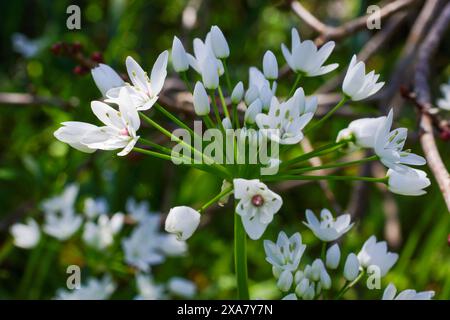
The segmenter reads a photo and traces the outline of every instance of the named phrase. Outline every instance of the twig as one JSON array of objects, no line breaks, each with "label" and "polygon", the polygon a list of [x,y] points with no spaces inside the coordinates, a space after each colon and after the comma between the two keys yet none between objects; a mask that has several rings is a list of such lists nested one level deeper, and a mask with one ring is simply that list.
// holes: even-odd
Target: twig
[{"label": "twig", "polygon": [[438,183],[450,213],[450,176],[440,156],[433,133],[433,120],[429,113],[423,111],[429,111],[432,107],[431,97],[429,84],[430,66],[430,62],[434,55],[447,29],[450,22],[450,3],[447,3],[440,15],[431,28],[419,49],[415,78],[414,77],[415,91],[417,98],[417,102],[421,104],[423,108],[419,110],[420,114],[420,123],[421,133],[420,140],[430,168]]},{"label": "twig", "polygon": [[74,107],[78,105],[78,100],[74,99],[70,101],[66,101],[62,99],[55,97],[49,97],[39,96],[27,93],[0,93],[0,104],[21,105],[48,105],[60,107],[67,109]]}]

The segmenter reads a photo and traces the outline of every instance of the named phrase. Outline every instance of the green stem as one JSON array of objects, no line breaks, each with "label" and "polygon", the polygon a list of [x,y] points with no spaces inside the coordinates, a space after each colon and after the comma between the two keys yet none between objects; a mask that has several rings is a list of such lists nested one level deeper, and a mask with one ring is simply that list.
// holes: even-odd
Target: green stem
[{"label": "green stem", "polygon": [[151,147],[167,154],[170,155],[172,151],[171,149],[165,147],[151,141],[141,137],[138,141],[147,145]]},{"label": "green stem", "polygon": [[299,156],[289,160],[285,161],[280,164],[280,168],[282,168],[287,167],[291,165],[300,163],[305,161],[318,155],[325,151],[330,152],[331,152],[339,148],[348,143],[347,139],[342,141],[331,143],[318,148],[308,153]]},{"label": "green stem", "polygon": [[290,98],[292,96],[296,89],[299,82],[302,77],[302,74],[301,73],[297,73],[296,78],[292,87],[289,93],[288,98]]},{"label": "green stem", "polygon": [[203,119],[208,129],[214,128],[214,124],[212,120],[209,115],[205,115],[207,116],[203,116]]},{"label": "green stem", "polygon": [[133,150],[133,151],[148,155],[161,159],[170,161],[172,160],[172,156],[165,154],[149,150],[143,149],[138,147],[134,147]]},{"label": "green stem", "polygon": [[223,126],[222,124],[220,115],[217,104],[215,98],[215,90],[211,90],[210,93],[210,97],[213,105],[213,109],[218,126],[222,129],[222,133],[224,130]]},{"label": "green stem", "polygon": [[247,258],[246,247],[247,236],[242,223],[240,215],[236,213],[234,215],[234,249],[235,265],[235,269],[237,284],[238,300],[249,300],[248,283]]},{"label": "green stem", "polygon": [[193,91],[187,76],[187,72],[186,71],[181,73],[182,77],[183,80],[186,86],[190,92],[194,92]]},{"label": "green stem", "polygon": [[338,300],[352,287],[361,280],[361,278],[365,275],[365,271],[363,270],[352,282],[348,282],[348,280],[346,283],[337,295],[336,300]]},{"label": "green stem", "polygon": [[306,172],[315,171],[325,169],[335,168],[339,168],[351,166],[376,160],[378,159],[378,156],[374,155],[374,156],[369,157],[358,160],[347,162],[338,163],[321,165],[322,166],[309,167],[305,168],[295,169],[292,170],[287,172],[289,174],[300,174]]},{"label": "green stem", "polygon": [[352,176],[342,176],[326,175],[322,176],[310,175],[281,175],[277,176],[268,176],[264,178],[264,181],[272,181],[295,180],[303,180],[316,181],[321,180],[338,181],[342,180],[343,181],[362,181],[373,182],[386,183],[388,178],[387,177],[381,178],[368,177]]},{"label": "green stem", "polygon": [[237,108],[237,104],[234,104],[233,102],[232,108],[233,116],[233,120],[235,128],[236,129],[240,128],[239,117]]},{"label": "green stem", "polygon": [[221,198],[232,192],[233,188],[234,187],[230,186],[222,191],[202,206],[198,211],[201,213],[206,209],[216,202]]},{"label": "green stem", "polygon": [[304,130],[305,135],[313,130],[318,128],[329,118],[343,105],[345,104],[345,103],[348,99],[345,95],[338,103],[335,107],[334,107],[324,116],[318,121],[310,126]]},{"label": "green stem", "polygon": [[321,258],[324,263],[326,262],[326,250],[327,244],[328,243],[324,242],[322,244],[321,254]]},{"label": "green stem", "polygon": [[232,91],[231,82],[229,76],[228,68],[227,67],[226,60],[224,59],[222,59],[222,61],[224,68],[224,72],[227,84],[228,91],[230,92]]},{"label": "green stem", "polygon": [[163,107],[157,103],[155,103],[155,108],[162,113],[168,118],[171,120],[181,128],[185,129],[186,130],[193,136],[195,135],[194,131],[188,126],[171,113],[168,111]]},{"label": "green stem", "polygon": [[230,116],[225,99],[223,95],[222,89],[221,88],[219,84],[218,89],[219,95],[221,102],[223,110],[224,110],[225,116],[231,120]]}]

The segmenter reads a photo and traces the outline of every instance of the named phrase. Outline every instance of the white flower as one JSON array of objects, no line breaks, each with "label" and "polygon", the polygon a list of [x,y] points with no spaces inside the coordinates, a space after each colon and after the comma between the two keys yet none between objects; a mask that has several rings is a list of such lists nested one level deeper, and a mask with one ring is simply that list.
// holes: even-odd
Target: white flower
[{"label": "white flower", "polygon": [[91,73],[95,83],[98,88],[104,97],[110,89],[117,88],[121,87],[125,85],[125,83],[118,73],[108,65],[100,63],[97,67],[91,69]]},{"label": "white flower", "polygon": [[72,236],[80,227],[83,221],[82,217],[71,210],[67,210],[65,211],[61,211],[59,214],[55,212],[45,212],[45,223],[43,227],[43,231],[47,234],[56,238],[62,241],[66,240]]},{"label": "white flower", "polygon": [[273,219],[274,214],[278,212],[282,205],[282,200],[280,196],[268,189],[266,185],[257,179],[250,180],[240,179],[233,179],[234,191],[234,198],[240,200],[236,207],[236,211],[241,217],[245,230],[251,239],[256,240],[260,238],[269,224]]},{"label": "white flower", "polygon": [[391,283],[385,288],[383,295],[382,300],[431,300],[433,297],[435,293],[434,291],[429,291],[417,292],[416,290],[408,289],[401,292],[396,296],[397,290],[395,286]]},{"label": "white flower", "polygon": [[14,239],[14,245],[21,248],[26,249],[30,249],[35,247],[39,243],[40,237],[40,230],[38,225],[34,219],[28,217],[26,223],[16,223],[10,227],[10,232]]},{"label": "white flower", "polygon": [[219,77],[224,71],[222,62],[216,58],[213,51],[210,43],[210,39],[207,38],[207,41],[204,43],[201,39],[196,38],[193,42],[194,52],[195,57],[189,54],[188,55],[188,59],[190,64],[202,77],[202,81],[204,85],[207,89],[212,90],[217,88],[219,84]]},{"label": "white flower", "polygon": [[190,299],[194,297],[196,293],[197,289],[196,285],[193,282],[183,278],[177,277],[173,277],[169,280],[168,285],[168,291],[172,294],[186,299]]},{"label": "white flower", "polygon": [[256,100],[250,104],[245,113],[244,118],[245,123],[250,125],[255,123],[255,120],[258,114],[259,115],[262,111],[262,104],[260,100],[258,99]]},{"label": "white flower", "polygon": [[269,139],[281,144],[295,144],[299,142],[303,139],[304,135],[302,131],[304,127],[308,124],[314,115],[311,111],[316,109],[317,103],[317,99],[314,98],[308,101],[305,98],[304,91],[300,87],[290,99],[280,104],[275,96],[274,98],[273,96],[268,114],[261,113],[256,116],[256,123],[263,133],[267,135]]},{"label": "white flower", "polygon": [[160,217],[156,215],[151,213],[149,209],[149,205],[147,201],[138,202],[134,199],[132,198],[128,198],[126,204],[126,212],[131,216],[134,221],[138,222],[142,222],[148,218],[151,218],[156,220]]},{"label": "white flower", "polygon": [[59,289],[56,295],[56,299],[61,300],[105,300],[109,298],[115,290],[116,286],[111,277],[107,275],[100,280],[94,279],[96,278],[91,278],[88,280],[86,285],[82,285],[81,288],[68,291],[63,289]]},{"label": "white flower", "polygon": [[188,70],[189,68],[189,64],[188,57],[183,45],[179,39],[175,36],[173,40],[172,49],[172,63],[175,71],[178,72],[183,72]]},{"label": "white flower", "polygon": [[111,107],[104,103],[97,101],[92,101],[91,106],[92,110],[99,120],[103,122],[105,126],[99,127],[86,133],[80,142],[91,149],[112,150],[123,148],[117,155],[124,156],[130,152],[139,138],[136,133],[140,126],[140,120],[136,109],[133,105],[127,90],[122,87],[119,97],[117,101],[119,105],[119,111]]},{"label": "white flower", "polygon": [[442,109],[446,110],[450,110],[450,82],[447,84],[442,84],[440,87],[441,93],[442,91],[443,98],[438,99],[437,102],[437,106]]},{"label": "white flower", "polygon": [[298,300],[297,296],[295,295],[297,294],[292,293],[290,294],[289,294],[282,298],[282,300]]},{"label": "white flower", "polygon": [[372,235],[364,244],[362,248],[357,257],[361,266],[367,268],[370,266],[377,266],[380,270],[381,276],[384,276],[392,267],[398,259],[398,254],[389,252],[387,250],[387,245],[385,241],[377,242],[376,237]]},{"label": "white flower", "polygon": [[311,210],[307,209],[306,212],[306,218],[307,222],[302,222],[310,229],[311,229],[315,236],[319,238],[320,240],[328,242],[333,241],[337,239],[350,230],[354,223],[350,223],[351,219],[349,214],[344,214],[340,216],[335,219],[334,218],[329,210],[325,209],[321,210],[321,221],[319,221]]},{"label": "white flower", "polygon": [[342,139],[347,139],[351,136],[353,136],[355,140],[356,145],[360,147],[367,148],[375,148],[375,137],[378,129],[384,122],[386,118],[385,116],[375,118],[368,118],[358,119],[351,122],[348,127],[340,131],[338,135],[337,142],[338,142]]},{"label": "white flower", "polygon": [[321,288],[322,288],[326,290],[330,289],[332,283],[331,278],[327,272],[325,268],[322,268],[320,275],[320,282]]},{"label": "white flower", "polygon": [[264,55],[263,60],[263,69],[264,75],[267,79],[272,80],[276,80],[278,77],[278,66],[276,58],[272,51],[268,50]]},{"label": "white flower", "polygon": [[264,248],[266,255],[266,261],[273,265],[275,267],[280,269],[285,270],[295,271],[298,267],[302,256],[305,250],[306,245],[302,244],[302,239],[300,233],[298,232],[293,235],[289,238],[287,236],[282,230],[278,236],[276,244],[269,240],[264,240]]},{"label": "white flower", "polygon": [[[131,82],[132,82],[132,86],[125,86],[130,96],[133,106],[138,110],[147,110],[151,108],[158,99],[160,93],[163,87],[167,74],[168,51],[166,50],[160,54],[154,64],[149,78],[147,74],[133,58],[129,56],[126,59],[127,72]],[[106,95],[109,98],[104,101],[109,102],[118,103],[117,100],[120,94],[121,88],[116,88],[108,91]]]},{"label": "white flower", "polygon": [[384,82],[377,83],[378,77],[379,79],[379,74],[376,74],[372,71],[366,75],[365,72],[365,65],[363,61],[357,62],[357,55],[353,55],[352,59],[348,68],[342,87],[343,92],[354,101],[362,100],[374,94],[380,90],[383,86]]},{"label": "white flower", "polygon": [[422,157],[407,151],[402,151],[407,137],[407,128],[400,128],[390,131],[393,119],[393,110],[391,109],[386,119],[379,127],[376,133],[375,140],[375,147],[374,149],[376,154],[384,165],[391,169],[404,171],[408,168],[404,165],[422,165],[426,164],[426,160]]},{"label": "white flower", "polygon": [[323,75],[332,71],[338,67],[338,64],[332,64],[324,66],[323,65],[330,55],[334,48],[335,44],[333,41],[325,43],[319,50],[311,40],[307,40],[301,43],[300,37],[296,29],[292,27],[291,34],[292,38],[291,51],[283,44],[281,46],[282,52],[290,68],[295,72],[300,72],[306,76],[310,77]]},{"label": "white flower", "polygon": [[340,250],[338,244],[336,243],[329,248],[326,253],[326,266],[330,269],[335,269],[338,267],[340,259]]},{"label": "white flower", "polygon": [[95,199],[91,198],[86,198],[84,202],[84,212],[86,216],[90,219],[94,219],[100,215],[109,213],[108,212],[108,204],[105,198],[100,198]]},{"label": "white flower", "polygon": [[419,196],[427,193],[424,188],[428,187],[431,183],[427,176],[425,171],[409,168],[405,171],[397,171],[389,169],[387,173],[388,181],[388,189],[392,192],[398,194],[410,196]]},{"label": "white flower", "polygon": [[274,96],[276,89],[276,82],[273,83],[272,88],[270,87],[270,83],[265,77],[263,73],[258,69],[254,67],[249,67],[249,88],[245,96],[245,101],[248,106],[257,99],[261,100],[262,108],[265,112],[269,109],[272,98]]},{"label": "white flower", "polygon": [[195,111],[196,114],[200,116],[205,116],[209,114],[210,110],[210,104],[208,95],[202,83],[198,81],[195,85],[194,91],[193,94],[193,103]]},{"label": "white flower", "polygon": [[239,81],[234,88],[231,95],[231,100],[233,104],[237,104],[242,100],[244,93],[244,87],[242,81]]},{"label": "white flower", "polygon": [[159,248],[161,252],[168,256],[179,256],[184,255],[187,251],[187,243],[184,241],[178,240],[176,235],[172,234],[163,234],[158,238],[159,240]]},{"label": "white flower", "polygon": [[229,56],[230,52],[228,44],[222,32],[218,26],[212,26],[211,29],[210,33],[211,39],[211,45],[215,55],[217,58],[222,59],[226,58]]},{"label": "white flower", "polygon": [[176,234],[179,240],[186,240],[191,237],[197,228],[200,222],[200,214],[198,211],[186,206],[179,206],[173,208],[170,210],[165,222],[165,230],[170,233]]},{"label": "white flower", "polygon": [[352,281],[356,279],[359,273],[360,263],[357,257],[354,253],[350,253],[347,257],[344,267],[344,276],[347,281]]},{"label": "white flower", "polygon": [[41,207],[46,212],[58,212],[73,211],[75,202],[78,194],[79,188],[78,184],[73,183],[66,186],[64,190],[60,195],[52,197],[42,202]]},{"label": "white flower", "polygon": [[85,145],[81,142],[84,138],[86,134],[90,131],[98,129],[98,127],[94,125],[88,123],[73,121],[69,121],[65,122],[62,122],[63,127],[54,132],[54,136],[60,141],[68,144],[72,147],[80,151],[87,153],[92,153],[96,151],[96,149],[90,148]]},{"label": "white flower", "polygon": [[136,283],[138,294],[135,298],[135,300],[158,300],[164,298],[164,290],[163,286],[155,284],[153,279],[150,275],[142,274],[136,274]]},{"label": "white flower", "polygon": [[293,276],[292,271],[288,270],[284,270],[280,275],[277,283],[277,287],[282,291],[284,292],[288,292],[290,289],[292,285],[293,281]]},{"label": "white flower", "polygon": [[122,247],[124,251],[125,259],[126,263],[135,267],[142,271],[147,272],[150,266],[162,263],[164,260],[164,256],[159,247],[160,244],[158,228],[159,230],[160,217],[156,215],[152,215],[141,221],[137,227],[133,231],[130,236],[122,241]]},{"label": "white flower", "polygon": [[97,223],[90,221],[84,226],[83,239],[87,244],[99,250],[105,249],[106,248],[113,244],[114,236],[121,230],[123,223],[124,219],[124,215],[121,213],[116,213],[110,219],[107,215],[103,214],[99,216]]}]

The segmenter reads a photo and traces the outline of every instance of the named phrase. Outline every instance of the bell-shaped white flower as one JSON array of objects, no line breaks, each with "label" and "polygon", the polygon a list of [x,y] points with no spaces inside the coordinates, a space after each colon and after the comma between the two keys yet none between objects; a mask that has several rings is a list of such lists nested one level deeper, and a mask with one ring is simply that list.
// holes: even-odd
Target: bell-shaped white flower
[{"label": "bell-shaped white flower", "polygon": [[[166,78],[167,74],[168,51],[166,50],[160,54],[154,64],[149,78],[147,74],[137,62],[132,57],[128,56],[126,59],[127,72],[133,86],[126,86],[132,101],[136,109],[139,111],[147,110],[151,108],[158,99]],[[108,91],[106,102],[118,103],[117,100],[120,94],[121,88],[116,88]]]},{"label": "bell-shaped white flower", "polygon": [[31,218],[27,218],[26,223],[16,223],[10,227],[10,232],[13,238],[14,244],[16,246],[25,249],[30,249],[35,247],[39,242],[41,234],[39,227],[35,220]]},{"label": "bell-shaped white flower", "polygon": [[302,222],[310,229],[311,229],[315,236],[321,240],[327,242],[334,241],[339,238],[349,230],[350,230],[353,225],[351,222],[351,218],[349,214],[344,214],[340,216],[335,219],[329,210],[325,209],[321,210],[321,220],[319,221],[311,210],[307,209],[306,212],[306,218],[307,222]]},{"label": "bell-shaped white flower", "polygon": [[268,50],[264,55],[263,60],[263,72],[266,79],[272,80],[276,80],[278,77],[278,64],[275,56],[272,51]]},{"label": "bell-shaped white flower", "polygon": [[347,257],[344,267],[344,274],[343,272],[344,278],[348,281],[352,281],[356,279],[359,273],[360,265],[360,263],[357,257],[354,253],[350,253]]},{"label": "bell-shaped white flower", "polygon": [[169,280],[167,287],[169,292],[174,295],[184,298],[188,299],[192,299],[195,295],[197,290],[196,284],[191,281],[183,278],[178,277],[174,277]]},{"label": "bell-shaped white flower", "polygon": [[216,57],[220,59],[223,59],[228,57],[230,53],[229,47],[225,37],[219,27],[214,25],[215,26],[212,26],[210,31],[211,43],[212,49]]},{"label": "bell-shaped white flower", "polygon": [[397,290],[395,286],[391,283],[386,287],[383,294],[382,299],[383,300],[431,300],[435,294],[435,292],[433,291],[429,291],[417,292],[416,290],[408,289],[401,292],[396,296],[397,292]]},{"label": "bell-shaped white flower", "polygon": [[337,142],[338,142],[342,139],[347,139],[352,136],[356,145],[363,148],[375,148],[375,139],[378,128],[383,124],[387,117],[384,116],[376,118],[368,118],[358,119],[351,122],[348,127],[340,131],[338,135]]},{"label": "bell-shaped white flower", "polygon": [[269,240],[264,240],[264,248],[266,255],[266,261],[270,263],[274,267],[278,268],[282,270],[286,270],[295,271],[298,267],[302,256],[305,250],[306,245],[302,244],[302,239],[300,233],[298,232],[294,234],[289,238],[287,236],[282,230],[278,236],[276,244]]},{"label": "bell-shaped white flower", "polygon": [[242,99],[244,95],[244,87],[242,81],[239,81],[234,88],[231,95],[231,100],[233,104],[238,104]]},{"label": "bell-shaped white flower", "polygon": [[306,100],[303,90],[296,90],[296,94],[287,101],[279,103],[276,97],[273,96],[268,114],[262,113],[256,116],[256,122],[263,134],[267,134],[268,138],[280,144],[295,144],[302,140],[304,136],[302,130],[310,121],[315,113],[311,112],[304,112],[309,109],[315,109],[311,105],[311,101],[316,105],[317,101],[316,99]]},{"label": "bell-shaped white flower", "polygon": [[101,63],[96,67],[90,70],[95,83],[98,88],[101,92],[104,97],[110,89],[117,88],[124,86],[125,82],[123,80],[116,71],[109,66]]},{"label": "bell-shaped white flower", "polygon": [[260,238],[273,219],[274,214],[278,212],[282,205],[282,200],[280,196],[268,189],[266,185],[257,179],[250,180],[240,179],[233,179],[234,191],[234,197],[239,200],[235,210],[241,217],[245,229],[250,238],[256,240]]},{"label": "bell-shaped white flower", "polygon": [[281,46],[282,52],[286,61],[291,69],[295,72],[300,73],[308,77],[319,76],[330,72],[337,68],[339,64],[331,64],[324,66],[323,65],[333,51],[335,44],[333,41],[326,42],[319,50],[312,40],[308,40],[301,42],[300,37],[296,29],[292,27],[291,34],[292,38],[291,51],[283,44]]},{"label": "bell-shaped white flower", "polygon": [[392,267],[398,259],[398,254],[389,252],[387,250],[387,243],[384,241],[377,242],[377,241],[375,236],[371,236],[364,244],[361,250],[358,254],[357,257],[361,266],[367,268],[370,266],[377,266],[380,270],[381,276],[384,276]]},{"label": "bell-shaped white flower", "polygon": [[193,95],[193,103],[195,111],[196,114],[200,116],[205,116],[209,114],[210,112],[210,104],[208,95],[202,83],[198,81],[195,85]]},{"label": "bell-shaped white flower", "polygon": [[197,228],[200,222],[200,214],[198,211],[186,206],[179,206],[173,208],[170,210],[165,222],[165,230],[170,233],[176,234],[179,240],[186,240],[191,237]]},{"label": "bell-shaped white flower", "polygon": [[255,123],[256,119],[256,118],[262,111],[262,104],[260,100],[258,99],[254,101],[248,106],[248,107],[245,113],[244,118],[245,123],[250,125]]},{"label": "bell-shaped white flower", "polygon": [[341,254],[340,251],[338,244],[336,243],[329,248],[326,253],[326,266],[330,269],[337,269],[338,265],[339,265],[340,257]]},{"label": "bell-shaped white flower", "polygon": [[121,213],[116,213],[110,219],[107,215],[103,214],[99,216],[97,223],[91,221],[87,222],[84,228],[83,235],[83,239],[87,244],[96,249],[101,250],[106,248],[113,244],[114,237],[121,229],[123,225],[124,219],[124,215]]},{"label": "bell-shaped white flower", "polygon": [[390,132],[393,120],[393,111],[391,109],[387,117],[377,130],[375,137],[375,147],[374,149],[376,154],[384,165],[391,169],[399,171],[406,171],[407,169],[406,165],[422,165],[426,164],[426,160],[422,157],[404,150],[403,149],[407,136],[407,128],[398,128]]},{"label": "bell-shaped white flower", "polygon": [[417,169],[409,168],[405,171],[397,171],[389,169],[387,173],[388,181],[388,189],[392,192],[398,194],[410,196],[419,196],[427,193],[424,188],[428,187],[431,183],[427,176],[426,172]]},{"label": "bell-shaped white flower", "polygon": [[175,36],[173,40],[172,47],[172,63],[175,71],[178,72],[184,72],[188,70],[189,68],[189,64],[188,57],[183,45],[179,39]]},{"label": "bell-shaped white flower", "polygon": [[277,283],[277,287],[282,291],[284,292],[288,292],[290,289],[292,285],[293,281],[293,276],[292,272],[288,270],[284,270],[280,275]]},{"label": "bell-shaped white flower", "polygon": [[440,87],[441,92],[442,94],[442,98],[438,99],[437,102],[437,106],[442,109],[445,110],[450,111],[450,80],[448,84],[442,84]]},{"label": "bell-shaped white flower", "polygon": [[342,87],[343,92],[354,101],[363,100],[379,91],[383,86],[385,82],[377,82],[379,75],[372,71],[366,75],[365,70],[365,63],[361,61],[358,62],[355,54],[351,61],[346,74]]}]

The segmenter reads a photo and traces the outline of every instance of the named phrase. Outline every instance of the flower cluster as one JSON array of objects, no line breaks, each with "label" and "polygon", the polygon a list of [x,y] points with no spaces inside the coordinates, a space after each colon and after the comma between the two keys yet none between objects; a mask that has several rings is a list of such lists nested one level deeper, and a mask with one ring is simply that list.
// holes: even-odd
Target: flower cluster
[{"label": "flower cluster", "polygon": [[[266,255],[266,259],[272,266],[273,275],[277,280],[277,286],[285,295],[283,299],[290,300],[304,299],[309,300],[327,297],[339,283],[344,283],[341,289],[337,291],[336,298],[340,298],[366,275],[382,278],[392,268],[398,259],[398,255],[388,251],[386,241],[377,242],[376,236],[371,236],[364,244],[358,254],[350,253],[345,257],[345,262],[341,263],[341,252],[337,242],[327,248],[327,242],[336,241],[352,227],[349,215],[345,214],[334,219],[329,210],[322,209],[320,222],[311,210],[306,211],[307,226],[323,244],[321,257],[316,259],[310,264],[300,267],[301,260],[306,248],[302,241],[301,233],[297,232],[289,238],[282,230],[279,234],[276,243],[269,240],[264,240],[264,248]],[[411,290],[405,290],[394,299],[423,299],[431,299],[434,295],[434,291],[418,292]],[[391,283],[385,290],[382,298],[392,300],[396,293],[396,289]],[[338,270],[341,268],[343,281],[339,279]]]},{"label": "flower cluster", "polygon": [[174,277],[166,284],[156,284],[153,278],[151,267],[162,263],[169,257],[184,256],[187,252],[187,245],[185,241],[178,240],[176,236],[167,234],[160,231],[161,221],[161,215],[151,212],[147,202],[138,202],[131,198],[126,203],[126,214],[119,212],[110,215],[107,201],[102,198],[84,198],[82,214],[76,212],[79,186],[72,184],[67,186],[61,194],[44,201],[41,206],[44,216],[42,228],[34,218],[28,218],[25,224],[17,223],[11,226],[10,230],[15,246],[30,250],[41,250],[56,242],[63,244],[79,242],[80,250],[86,253],[85,262],[88,266],[96,269],[95,265],[89,266],[89,252],[104,259],[103,263],[115,265],[105,272],[101,279],[90,277],[76,290],[59,289],[56,294],[56,299],[108,299],[115,291],[117,286],[111,274],[118,269],[136,279],[136,284],[138,291],[137,299],[160,299],[171,296],[177,296],[191,298],[196,294],[196,287],[191,281],[178,277]]}]

